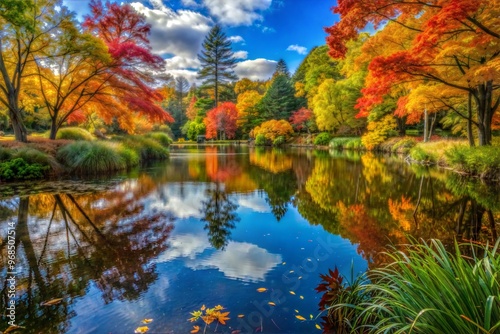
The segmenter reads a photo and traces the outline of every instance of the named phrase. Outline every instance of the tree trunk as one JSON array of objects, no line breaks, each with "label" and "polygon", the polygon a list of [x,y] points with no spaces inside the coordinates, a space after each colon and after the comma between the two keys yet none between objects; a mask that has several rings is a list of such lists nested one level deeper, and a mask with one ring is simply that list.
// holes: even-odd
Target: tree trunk
[{"label": "tree trunk", "polygon": [[479,146],[491,145],[492,134],[491,131],[492,119],[497,106],[492,106],[493,85],[492,81],[488,81],[487,83],[481,84],[472,92],[476,102],[477,106],[478,137],[479,141]]},{"label": "tree trunk", "polygon": [[467,107],[468,109],[467,128],[467,135],[469,143],[469,144],[471,147],[475,146],[475,143],[473,135],[472,126],[472,96],[471,92],[469,92],[468,97],[468,103]]},{"label": "tree trunk", "polygon": [[21,112],[20,110],[15,110],[14,112],[11,108],[9,111],[9,118],[10,118],[15,137],[16,141],[27,143],[27,132],[26,128],[22,119]]},{"label": "tree trunk", "polygon": [[429,118],[428,113],[426,107],[424,110],[424,126],[423,141],[426,142],[428,141],[428,128]]},{"label": "tree trunk", "polygon": [[[56,138],[57,133],[59,126],[58,128],[57,121],[57,116],[53,117],[52,116],[51,123],[50,134],[49,138],[52,140],[55,140]],[[57,115],[56,113],[55,115]]]}]

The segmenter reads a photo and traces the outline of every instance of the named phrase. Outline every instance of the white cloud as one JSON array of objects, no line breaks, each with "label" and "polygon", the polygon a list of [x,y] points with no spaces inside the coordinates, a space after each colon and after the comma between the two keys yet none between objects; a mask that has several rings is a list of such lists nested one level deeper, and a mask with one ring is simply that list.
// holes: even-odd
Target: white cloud
[{"label": "white cloud", "polygon": [[203,0],[204,6],[209,10],[210,14],[217,18],[220,23],[234,26],[243,25],[250,25],[255,21],[262,21],[264,17],[259,13],[270,8],[272,1],[273,0]]},{"label": "white cloud", "polygon": [[248,57],[248,52],[246,51],[237,51],[233,53],[233,57],[236,59],[247,59]]},{"label": "white cloud", "polygon": [[138,1],[130,4],[136,11],[145,16],[146,20],[151,26],[150,42],[153,50],[156,54],[173,56],[165,60],[166,68],[166,72],[176,77],[182,75],[191,83],[196,82],[197,70],[200,65],[197,56],[201,49],[202,42],[213,24],[212,19],[197,12],[189,10],[174,10],[165,6],[162,0],[149,0],[153,7],[153,10]]},{"label": "white cloud", "polygon": [[244,42],[244,41],[243,37],[242,37],[238,35],[234,36],[229,36],[228,39],[233,43],[239,43]]},{"label": "white cloud", "polygon": [[185,258],[193,260],[195,259],[197,255],[203,253],[207,249],[211,247],[208,241],[206,233],[201,233],[199,234],[182,234],[171,237],[169,241],[169,248],[163,253],[158,258],[157,263],[166,262],[178,258]]},{"label": "white cloud", "polygon": [[302,46],[296,45],[296,44],[294,45],[290,45],[287,49],[287,51],[295,51],[300,54],[303,55],[307,54],[307,48]]},{"label": "white cloud", "polygon": [[[175,218],[201,218],[202,201],[206,199],[206,193],[207,185],[201,185],[195,186],[191,184],[183,184],[171,183],[160,188],[159,191],[164,195],[160,196],[159,194],[157,199],[151,203],[148,209],[171,213]],[[184,76],[190,83],[192,79],[191,74],[192,72],[196,77],[196,73],[186,70],[174,70],[169,72],[176,77],[180,76]],[[182,192],[184,196],[180,196]]]},{"label": "white cloud", "polygon": [[266,80],[270,78],[274,72],[276,67],[276,61],[259,58],[254,60],[247,60],[237,63],[234,70],[240,79],[243,78],[248,78],[252,80]]},{"label": "white cloud", "polygon": [[200,5],[194,0],[182,0],[182,4],[187,7],[197,7]]},{"label": "white cloud", "polygon": [[229,242],[224,251],[217,251],[205,259],[199,259],[187,262],[187,266],[195,270],[200,270],[213,268],[219,270],[227,277],[233,279],[238,279],[249,282],[253,282],[264,281],[266,274],[282,261],[281,255],[269,253],[266,249],[261,248],[254,244],[238,242]]},{"label": "white cloud", "polygon": [[271,212],[271,210],[268,204],[264,198],[253,195],[251,196],[240,197],[238,200],[238,204],[242,207],[244,207],[252,209],[253,211],[262,213]]}]

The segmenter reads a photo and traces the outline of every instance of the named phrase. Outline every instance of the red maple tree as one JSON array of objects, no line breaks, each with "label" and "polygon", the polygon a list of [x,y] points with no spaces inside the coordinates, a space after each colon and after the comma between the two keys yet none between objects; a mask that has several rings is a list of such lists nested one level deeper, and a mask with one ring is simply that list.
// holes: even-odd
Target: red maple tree
[{"label": "red maple tree", "polygon": [[206,128],[206,139],[219,138],[227,138],[229,139],[234,138],[236,132],[237,126],[238,111],[235,104],[231,102],[224,102],[217,107],[212,109],[208,112],[206,117],[204,121]]},{"label": "red maple tree", "polygon": [[293,113],[289,120],[296,130],[299,131],[303,129],[306,129],[309,133],[309,127],[307,123],[312,118],[313,112],[310,110],[305,108],[301,108]]},{"label": "red maple tree", "polygon": [[90,5],[91,13],[85,17],[83,26],[87,31],[100,38],[105,42],[112,60],[104,79],[106,85],[112,88],[112,98],[97,96],[103,106],[115,105],[127,106],[128,111],[147,116],[151,121],[161,121],[174,122],[172,116],[160,106],[163,96],[158,89],[152,88],[156,85],[154,73],[161,73],[164,69],[164,60],[159,56],[152,53],[148,37],[150,30],[150,25],[145,22],[145,18],[134,10],[129,4],[122,4],[112,3],[108,1],[104,4],[99,0],[91,0]]}]

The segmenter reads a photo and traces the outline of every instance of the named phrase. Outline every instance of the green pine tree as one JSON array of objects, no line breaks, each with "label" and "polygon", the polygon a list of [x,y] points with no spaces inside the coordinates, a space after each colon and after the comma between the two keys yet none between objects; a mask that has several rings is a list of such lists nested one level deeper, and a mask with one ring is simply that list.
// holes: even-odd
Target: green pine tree
[{"label": "green pine tree", "polygon": [[204,87],[211,87],[214,89],[215,105],[217,107],[219,100],[219,94],[220,86],[237,78],[233,71],[236,64],[236,60],[233,56],[230,40],[226,36],[219,25],[215,25],[206,37],[202,45],[203,49],[201,53],[197,56],[201,63],[201,68],[198,73],[198,78],[204,80],[202,83]]}]

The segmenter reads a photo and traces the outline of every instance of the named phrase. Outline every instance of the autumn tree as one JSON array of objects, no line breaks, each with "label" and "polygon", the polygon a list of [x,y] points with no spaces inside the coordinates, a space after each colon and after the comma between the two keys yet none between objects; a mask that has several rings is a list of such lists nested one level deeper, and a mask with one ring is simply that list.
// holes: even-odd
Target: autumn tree
[{"label": "autumn tree", "polygon": [[[500,53],[498,52],[500,12],[498,1],[478,0],[446,0],[423,2],[409,2],[398,0],[382,0],[370,2],[361,1],[339,0],[334,12],[341,15],[341,20],[333,26],[325,30],[329,33],[327,41],[330,47],[330,55],[334,57],[343,57],[347,51],[346,42],[356,37],[359,31],[365,28],[368,23],[372,23],[377,28],[388,21],[393,21],[409,30],[417,32],[410,49],[395,52],[389,55],[375,57],[368,68],[375,79],[366,89],[374,104],[379,103],[380,96],[386,94],[394,84],[416,80],[441,84],[471,97],[475,115],[475,119],[480,145],[490,145],[492,121],[500,103],[500,97],[498,93],[500,76],[498,66]],[[414,23],[406,24],[408,18],[415,18]]]},{"label": "autumn tree", "polygon": [[251,137],[255,138],[259,135],[263,135],[268,140],[272,142],[278,137],[282,136],[288,139],[294,134],[293,129],[291,125],[288,121],[284,120],[272,120],[261,123],[262,124],[254,128],[250,133]]},{"label": "autumn tree", "polygon": [[219,106],[209,111],[204,121],[206,128],[206,137],[209,139],[213,138],[220,139],[230,139],[235,137],[237,126],[238,112],[235,104],[230,102],[224,102]]},{"label": "autumn tree", "polygon": [[222,30],[221,25],[215,25],[210,31],[206,37],[202,45],[203,51],[197,56],[201,64],[201,68],[198,73],[198,78],[203,80],[203,85],[214,89],[215,108],[218,106],[219,98],[219,93],[220,87],[226,83],[237,79],[237,78],[233,71],[236,62],[231,47],[231,42]]},{"label": "autumn tree", "polygon": [[237,103],[238,115],[238,127],[243,128],[244,132],[248,133],[252,127],[256,126],[255,122],[258,112],[256,107],[259,102],[264,97],[255,90],[247,90],[238,95]]},{"label": "autumn tree", "polygon": [[303,129],[307,129],[305,130],[309,133],[312,121],[313,121],[313,113],[310,109],[302,108],[294,112],[290,118],[290,122],[297,131],[301,131]]},{"label": "autumn tree", "polygon": [[105,85],[110,89],[104,94],[94,96],[93,102],[98,105],[105,120],[110,122],[113,117],[117,117],[119,122],[128,130],[133,130],[134,125],[130,116],[136,114],[147,117],[152,122],[173,122],[173,118],[160,105],[163,97],[159,90],[153,87],[171,77],[162,77],[154,74],[163,72],[164,66],[164,60],[159,56],[152,53],[148,37],[150,32],[150,25],[145,22],[145,18],[137,13],[129,4],[121,4],[107,2],[104,6],[100,0],[92,0],[90,3],[91,13],[85,17],[83,25],[86,31],[103,40],[107,47],[109,54],[112,59],[112,65],[108,68],[105,78]]},{"label": "autumn tree", "polygon": [[197,99],[195,95],[193,95],[190,101],[189,105],[186,110],[186,115],[189,121],[190,120],[194,120],[198,114],[198,110],[196,107],[196,105]]},{"label": "autumn tree", "polygon": [[[27,132],[24,121],[25,104],[20,100],[24,91],[24,86],[27,76],[32,75],[34,57],[54,43],[51,39],[52,34],[57,33],[61,26],[70,20],[70,14],[64,9],[60,0],[20,1],[9,0],[0,2],[0,28],[2,32],[0,36],[0,103],[8,110],[8,114],[15,136],[15,140],[27,142]],[[55,10],[58,6],[61,10]]]}]

